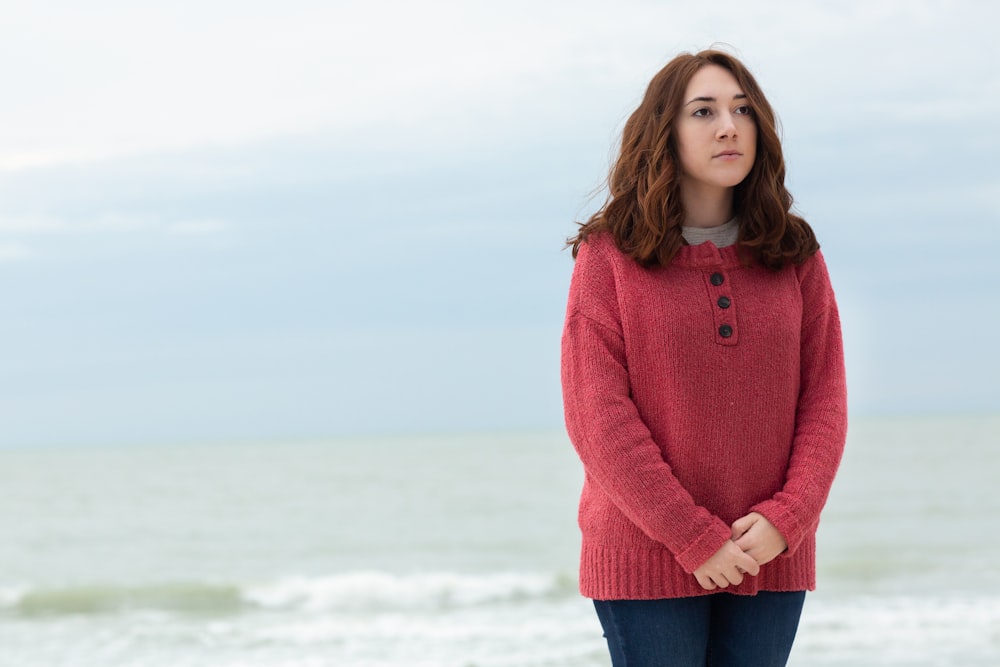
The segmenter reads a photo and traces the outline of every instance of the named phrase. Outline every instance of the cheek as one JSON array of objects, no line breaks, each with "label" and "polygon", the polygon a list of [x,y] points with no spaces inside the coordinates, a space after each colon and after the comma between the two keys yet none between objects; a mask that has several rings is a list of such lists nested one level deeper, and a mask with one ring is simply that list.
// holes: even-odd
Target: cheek
[{"label": "cheek", "polygon": [[697,137],[693,137],[690,133],[679,133],[676,137],[676,153],[679,165],[683,170],[688,171],[699,162],[699,154]]},{"label": "cheek", "polygon": [[747,142],[747,146],[746,151],[752,155],[755,159],[757,150],[757,129],[755,124],[751,124],[748,129],[745,135]]},{"label": "cheek", "polygon": [[676,157],[676,165],[683,171],[687,171],[689,162],[689,150],[687,145],[679,136],[675,138],[675,148],[674,153]]},{"label": "cheek", "polygon": [[680,123],[674,133],[675,144],[679,155],[686,154],[690,155],[700,142],[700,137],[696,129],[691,127],[685,123]]}]

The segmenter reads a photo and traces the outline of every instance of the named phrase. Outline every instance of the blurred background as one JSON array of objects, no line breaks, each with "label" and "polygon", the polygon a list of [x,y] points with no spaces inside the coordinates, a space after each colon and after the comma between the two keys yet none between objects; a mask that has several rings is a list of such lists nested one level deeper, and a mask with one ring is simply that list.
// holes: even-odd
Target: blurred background
[{"label": "blurred background", "polygon": [[0,31],[0,69],[7,100],[0,108],[0,270],[4,287],[3,444],[142,442],[473,429],[557,428],[562,425],[557,378],[559,336],[571,261],[562,241],[603,198],[587,198],[604,178],[618,133],[652,75],[679,51],[728,43],[754,70],[783,121],[790,189],[825,247],[844,314],[854,414],[987,411],[998,407],[998,356],[985,351],[1000,322],[991,293],[999,278],[997,210],[999,134],[992,123],[1000,92],[989,2],[715,3],[701,7],[668,2],[593,3],[293,2],[52,3],[5,6]]},{"label": "blurred background", "polygon": [[[829,510],[835,543],[825,570],[845,594],[820,606],[802,664],[990,664],[1000,653],[996,597],[982,597],[981,585],[999,583],[982,522],[995,520],[1000,365],[990,337],[1000,329],[992,292],[1000,276],[997,194],[1000,190],[996,5],[977,1],[783,2],[557,2],[227,1],[20,3],[3,0],[0,20],[0,298],[4,315],[0,338],[0,474],[5,480],[8,541],[0,550],[0,638],[15,649],[0,664],[565,665],[602,664],[600,630],[574,593],[578,465],[562,433],[557,351],[572,261],[563,241],[596,206],[621,127],[652,77],[674,54],[721,44],[751,66],[782,121],[789,187],[824,248],[842,311],[853,424],[844,473]],[[914,604],[906,597],[857,597],[881,590],[934,593],[893,652],[872,649]],[[947,625],[946,640],[930,633],[950,605],[980,625]],[[974,586],[955,599],[947,575],[958,568]],[[904,647],[931,636],[944,653],[907,654]],[[468,616],[470,607],[485,615],[463,626],[413,620]],[[852,630],[836,625],[844,614],[865,620]]]}]

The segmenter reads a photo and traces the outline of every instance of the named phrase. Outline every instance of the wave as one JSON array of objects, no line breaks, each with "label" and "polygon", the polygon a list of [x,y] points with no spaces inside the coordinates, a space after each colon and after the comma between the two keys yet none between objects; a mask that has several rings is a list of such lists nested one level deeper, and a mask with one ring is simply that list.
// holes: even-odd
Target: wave
[{"label": "wave", "polygon": [[250,589],[246,598],[261,606],[268,608],[296,608],[312,611],[374,611],[457,608],[502,603],[521,603],[536,599],[549,599],[576,594],[575,579],[558,575],[503,573],[477,574],[442,573],[398,574],[370,571],[316,578],[289,578],[271,584]]},{"label": "wave", "polygon": [[150,611],[184,615],[229,615],[259,611],[293,611],[306,613],[432,611],[494,605],[516,605],[576,596],[576,582],[570,577],[557,574],[492,573],[466,574],[444,572],[401,574],[373,571],[363,571],[317,576],[291,576],[267,582],[240,584],[201,582],[173,582],[137,585],[88,585],[63,587],[11,588],[0,590],[0,612],[25,617],[75,615],[116,614]]},{"label": "wave", "polygon": [[183,614],[205,614],[210,615],[236,613],[245,608],[246,604],[239,587],[204,583],[163,583],[137,586],[91,585],[56,588],[9,589],[0,594],[0,610],[20,616],[80,615],[124,613],[142,610],[153,610]]}]

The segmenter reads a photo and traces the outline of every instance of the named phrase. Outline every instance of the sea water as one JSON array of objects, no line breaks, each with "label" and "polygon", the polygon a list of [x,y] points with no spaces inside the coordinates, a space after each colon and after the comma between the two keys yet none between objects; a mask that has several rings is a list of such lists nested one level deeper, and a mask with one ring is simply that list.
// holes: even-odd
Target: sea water
[{"label": "sea water", "polygon": [[[583,472],[564,434],[556,432],[336,439],[329,441],[18,449],[0,449],[0,667],[321,667],[586,667],[610,664],[595,614],[575,588],[579,539],[574,516]],[[854,419],[844,461],[820,527],[819,591],[809,595],[791,665],[1000,666],[1000,491],[1000,417]]]}]

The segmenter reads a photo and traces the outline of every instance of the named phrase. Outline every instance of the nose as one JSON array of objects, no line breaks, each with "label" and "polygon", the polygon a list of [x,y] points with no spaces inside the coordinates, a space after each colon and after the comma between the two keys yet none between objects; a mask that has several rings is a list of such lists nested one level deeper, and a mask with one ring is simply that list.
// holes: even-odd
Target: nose
[{"label": "nose", "polygon": [[734,117],[731,113],[724,113],[719,116],[719,124],[717,130],[717,138],[720,139],[734,138],[736,134],[736,129]]}]

